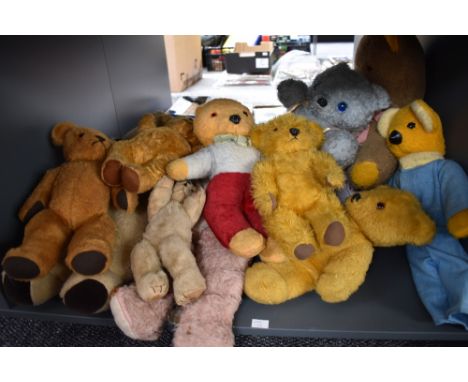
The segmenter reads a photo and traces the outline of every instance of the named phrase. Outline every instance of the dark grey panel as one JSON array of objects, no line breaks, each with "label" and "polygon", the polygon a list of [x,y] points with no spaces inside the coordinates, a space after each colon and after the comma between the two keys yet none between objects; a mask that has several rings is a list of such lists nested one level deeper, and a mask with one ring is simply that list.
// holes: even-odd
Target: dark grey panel
[{"label": "dark grey panel", "polygon": [[447,157],[455,160],[462,164],[468,173],[468,57],[466,50],[468,46],[468,36],[431,36],[424,39],[424,45],[426,57],[426,76],[427,80],[426,101],[439,113],[443,123],[447,148]]},{"label": "dark grey panel", "polygon": [[46,169],[54,166],[62,160],[60,152],[52,147],[49,137],[50,130],[55,123],[62,120],[70,120],[80,124],[95,127],[113,135],[118,133],[114,107],[110,89],[102,43],[99,37],[0,37],[0,139],[2,150],[0,150],[0,176],[2,187],[2,197],[0,201],[0,248],[2,256],[6,247],[17,244],[23,230],[16,217],[16,213],[22,202],[38,181]]},{"label": "dark grey panel", "polygon": [[109,77],[117,112],[117,116],[120,129],[124,132],[134,127],[140,117],[144,114],[150,112],[167,110],[171,104],[171,100],[163,36],[107,36],[102,38],[108,65]]}]

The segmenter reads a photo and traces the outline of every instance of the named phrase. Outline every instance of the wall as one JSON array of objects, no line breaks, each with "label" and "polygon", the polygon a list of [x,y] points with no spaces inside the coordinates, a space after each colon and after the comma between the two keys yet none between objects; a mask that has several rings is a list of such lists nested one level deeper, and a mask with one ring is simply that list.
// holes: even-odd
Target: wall
[{"label": "wall", "polygon": [[0,36],[0,164],[1,193],[0,204],[0,258],[6,249],[19,243],[23,229],[16,216],[19,207],[40,179],[45,170],[62,162],[61,152],[50,144],[49,133],[55,123],[62,120],[70,120],[79,124],[99,129],[114,137],[119,137],[134,126],[141,115],[147,112],[167,109],[171,103],[163,36]]}]

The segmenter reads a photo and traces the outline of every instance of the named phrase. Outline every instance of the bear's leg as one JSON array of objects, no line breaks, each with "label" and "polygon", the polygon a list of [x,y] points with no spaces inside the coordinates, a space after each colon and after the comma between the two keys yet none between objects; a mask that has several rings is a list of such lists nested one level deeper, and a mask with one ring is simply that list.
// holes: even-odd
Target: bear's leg
[{"label": "bear's leg", "polygon": [[156,184],[165,174],[165,167],[171,158],[168,158],[166,154],[165,156],[157,157],[148,162],[143,165],[133,163],[127,165],[122,168],[122,185],[127,191],[135,193],[143,193],[152,189]]},{"label": "bear's leg", "polygon": [[77,273],[88,276],[98,274],[107,271],[111,263],[112,252],[116,237],[116,229],[114,221],[110,216],[106,214],[96,218],[80,226],[75,232],[68,246],[68,252],[65,260],[68,267]]},{"label": "bear's leg", "polygon": [[267,304],[279,304],[291,299],[298,297],[314,289],[318,275],[317,270],[312,267],[303,265],[299,260],[287,260],[280,263],[256,263],[246,271],[244,289],[247,296],[258,303]]},{"label": "bear's leg", "polygon": [[185,242],[182,238],[177,235],[170,235],[161,242],[159,246],[159,250],[162,262],[171,275],[173,280],[173,285],[175,301],[179,305],[185,305],[199,298],[206,288],[205,280],[199,269],[194,256],[189,247],[190,243]]},{"label": "bear's leg", "polygon": [[144,239],[137,244],[135,246],[131,254],[131,268],[136,285],[136,289],[141,299],[149,302],[163,297],[168,293],[169,287],[169,281],[167,276],[163,269],[158,255],[153,245],[148,240]]},{"label": "bear's leg", "polygon": [[66,280],[60,292],[60,296],[66,306],[74,310],[89,314],[99,313],[108,309],[109,300],[112,292],[123,283],[122,277],[110,271],[107,271],[98,275],[90,276],[85,276],[74,273]]},{"label": "bear's leg", "polygon": [[24,281],[46,276],[51,270],[60,260],[64,246],[70,235],[71,230],[66,226],[61,218],[49,209],[45,209],[35,215],[26,226],[23,239],[21,246],[9,250],[3,260],[2,265],[8,276],[15,279]]},{"label": "bear's leg", "polygon": [[215,176],[208,185],[206,193],[206,201],[204,211],[204,216],[211,229],[222,245],[230,249],[232,253],[242,257],[249,258],[256,256],[264,249],[265,244],[265,240],[261,233],[257,232],[246,218],[243,209],[243,201],[246,187],[250,187],[250,173],[223,173]]},{"label": "bear's leg", "polygon": [[338,251],[332,254],[317,282],[316,291],[324,301],[333,303],[347,300],[351,294],[355,292],[364,281],[369,266],[372,259],[373,251],[373,246],[361,233],[356,230],[351,230],[343,246],[339,247]]},{"label": "bear's leg", "polygon": [[249,262],[245,259],[234,255],[220,244],[210,229],[206,228],[201,232],[196,251],[198,263],[202,274],[206,280],[207,288],[204,294],[196,301],[183,307],[173,341],[174,346],[234,346],[234,338],[232,327],[234,316],[241,302],[245,268]]},{"label": "bear's leg", "polygon": [[304,260],[315,254],[319,249],[314,232],[309,222],[290,210],[279,206],[272,214],[265,223],[268,234],[274,239],[283,250],[286,256],[290,258],[296,258],[300,260]]},{"label": "bear's leg", "polygon": [[146,302],[139,297],[134,284],[121,287],[112,295],[110,302],[110,307],[116,324],[123,333],[132,339],[149,341],[158,339],[162,331],[165,322],[173,306],[173,299],[172,294],[168,294],[162,299]]},{"label": "bear's leg", "polygon": [[106,184],[112,187],[122,186],[122,170],[125,165],[132,159],[133,155],[128,144],[128,141],[122,140],[124,141],[118,141],[113,143],[103,164],[101,168],[101,177]]},{"label": "bear's leg", "polygon": [[22,305],[39,305],[44,303],[58,295],[63,284],[71,272],[69,270],[64,264],[58,262],[46,276],[29,281],[21,281],[10,278],[4,271],[2,274],[2,279],[3,289],[8,299],[15,303]]}]

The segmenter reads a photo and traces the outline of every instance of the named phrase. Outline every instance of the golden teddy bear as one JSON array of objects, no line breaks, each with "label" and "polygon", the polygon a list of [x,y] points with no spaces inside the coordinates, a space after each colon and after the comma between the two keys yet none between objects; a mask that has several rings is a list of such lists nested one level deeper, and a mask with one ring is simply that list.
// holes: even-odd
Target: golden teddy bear
[{"label": "golden teddy bear", "polygon": [[255,165],[252,174],[252,182],[254,202],[261,215],[267,232],[283,252],[287,260],[277,263],[256,263],[246,271],[245,292],[255,301],[274,304],[299,296],[313,289],[327,302],[345,301],[363,282],[373,254],[373,247],[353,221],[349,218],[334,191],[345,183],[343,171],[329,154],[319,151],[323,138],[323,131],[317,124],[292,114],[286,114],[255,128],[251,134],[252,143],[263,155],[263,159]]},{"label": "golden teddy bear", "polygon": [[128,139],[115,142],[110,149],[101,169],[102,178],[107,185],[115,187],[121,186],[127,191],[133,193],[143,193],[150,190],[165,173],[165,167],[169,162],[198,150],[201,146],[193,132],[192,122],[189,118],[177,117],[162,113],[147,114],[140,119],[138,126]]},{"label": "golden teddy bear", "polygon": [[148,223],[141,241],[136,244],[131,255],[131,267],[136,286],[137,292],[144,301],[151,301],[165,296],[169,289],[169,280],[163,266],[171,275],[175,301],[179,305],[184,305],[197,299],[206,289],[205,280],[201,274],[191,250],[192,242],[192,228],[198,222],[205,203],[205,193],[202,187],[197,187],[189,182],[175,182],[165,175],[157,184],[151,193],[148,204]]}]

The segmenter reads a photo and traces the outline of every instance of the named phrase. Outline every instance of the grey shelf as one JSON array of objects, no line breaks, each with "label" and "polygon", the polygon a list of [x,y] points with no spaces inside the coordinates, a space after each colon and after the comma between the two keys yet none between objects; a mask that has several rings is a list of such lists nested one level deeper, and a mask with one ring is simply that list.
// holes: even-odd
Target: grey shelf
[{"label": "grey shelf", "polygon": [[[436,327],[417,296],[402,247],[377,250],[366,280],[363,286],[347,302],[336,304],[326,304],[313,292],[280,305],[272,306],[258,304],[247,298],[244,299],[236,315],[234,329],[237,334],[249,335],[340,338],[359,339],[427,340],[468,341],[468,333],[460,327],[446,325]],[[55,300],[38,307],[0,306],[0,314],[26,318],[53,320],[98,325],[115,325],[109,312],[98,315],[90,316],[72,312],[62,305],[60,301]],[[269,329],[251,328],[252,319],[269,320]]]}]

